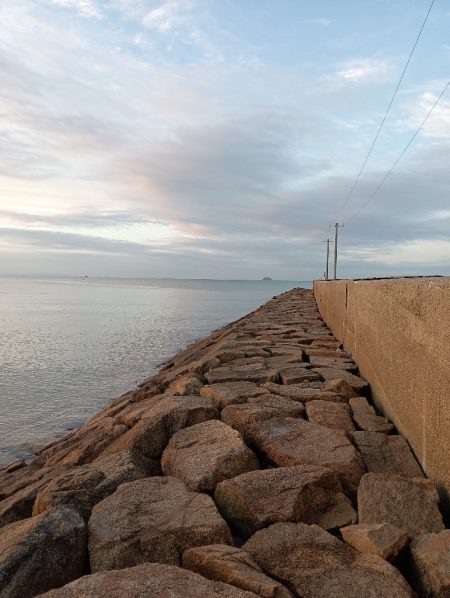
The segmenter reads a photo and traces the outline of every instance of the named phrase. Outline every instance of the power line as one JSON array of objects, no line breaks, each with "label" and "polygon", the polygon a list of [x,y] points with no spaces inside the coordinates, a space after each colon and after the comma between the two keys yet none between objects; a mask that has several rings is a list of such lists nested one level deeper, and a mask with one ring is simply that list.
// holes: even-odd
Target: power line
[{"label": "power line", "polygon": [[424,126],[440,101],[449,87],[450,85],[450,80],[449,80],[440,94],[416,131],[393,164],[391,168],[389,169],[375,189],[371,194],[363,205],[347,220],[347,223],[352,222],[371,201],[379,191],[385,182],[392,173],[409,148]]},{"label": "power line", "polygon": [[352,196],[357,185],[370,157],[386,120],[405,75],[422,33],[435,2],[435,0],[432,0],[427,13],[418,34],[396,87],[389,103],[386,111],[370,147],[366,157],[356,178],[339,211],[336,217],[337,220]]}]

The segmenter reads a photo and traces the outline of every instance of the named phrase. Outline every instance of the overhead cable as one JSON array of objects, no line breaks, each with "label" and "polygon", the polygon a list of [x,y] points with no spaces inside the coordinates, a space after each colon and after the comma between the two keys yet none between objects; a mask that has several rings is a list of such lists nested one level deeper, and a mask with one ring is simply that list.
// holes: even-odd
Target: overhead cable
[{"label": "overhead cable", "polygon": [[405,65],[385,113],[374,138],[364,161],[353,184],[342,205],[337,215],[336,220],[337,220],[351,198],[358,183],[370,157],[393,104],[396,96],[417,46],[434,4],[436,0],[432,0],[421,27],[415,41]]},{"label": "overhead cable", "polygon": [[435,109],[446,92],[450,85],[450,80],[449,80],[418,128],[415,132],[391,167],[386,173],[383,178],[372,193],[371,193],[366,201],[345,223],[351,223],[373,199],[379,191],[385,182],[392,173],[424,126]]}]

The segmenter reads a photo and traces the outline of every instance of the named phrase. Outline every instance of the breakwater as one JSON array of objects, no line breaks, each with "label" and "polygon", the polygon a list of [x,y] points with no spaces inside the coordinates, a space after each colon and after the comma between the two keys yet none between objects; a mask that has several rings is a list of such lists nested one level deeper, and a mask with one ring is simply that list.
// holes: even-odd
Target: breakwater
[{"label": "breakwater", "polygon": [[16,462],[0,470],[0,597],[27,598],[42,594],[51,597],[215,597],[402,597],[449,592],[449,532],[445,531],[435,484],[426,478],[404,438],[398,434],[392,422],[376,411],[371,403],[369,384],[359,375],[358,367],[323,322],[311,291],[297,289],[274,298],[261,308],[185,349],[138,389],[121,396],[78,430],[38,450],[32,463]]}]

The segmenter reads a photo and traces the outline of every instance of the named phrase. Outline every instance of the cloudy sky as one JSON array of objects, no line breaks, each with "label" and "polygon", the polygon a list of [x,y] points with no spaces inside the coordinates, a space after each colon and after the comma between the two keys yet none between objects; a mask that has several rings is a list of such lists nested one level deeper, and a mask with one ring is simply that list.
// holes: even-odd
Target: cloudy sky
[{"label": "cloudy sky", "polygon": [[16,0],[0,4],[0,274],[37,274],[178,277],[309,279],[323,275],[324,239],[333,232],[328,226],[337,219],[347,224],[341,232],[340,276],[428,273],[450,274],[450,89],[410,149],[375,199],[355,218],[348,222],[380,181],[443,89],[450,73],[450,1],[437,0],[390,115],[354,195],[340,215],[340,209],[364,159],[429,6],[429,0],[276,0]]}]

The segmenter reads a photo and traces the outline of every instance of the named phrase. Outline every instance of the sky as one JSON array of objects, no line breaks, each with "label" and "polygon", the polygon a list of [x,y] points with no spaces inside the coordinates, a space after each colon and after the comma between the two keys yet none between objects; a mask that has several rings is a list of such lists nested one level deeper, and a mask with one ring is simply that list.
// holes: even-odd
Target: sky
[{"label": "sky", "polygon": [[309,280],[323,276],[326,238],[335,234],[329,225],[340,221],[338,276],[345,277],[450,273],[450,89],[442,99],[412,146],[374,199],[353,219],[422,121],[450,77],[450,0],[436,0],[395,102],[365,170],[347,206],[339,213],[371,144],[429,6],[429,0],[278,0],[16,0],[0,4],[0,275],[29,275],[158,277]]}]

